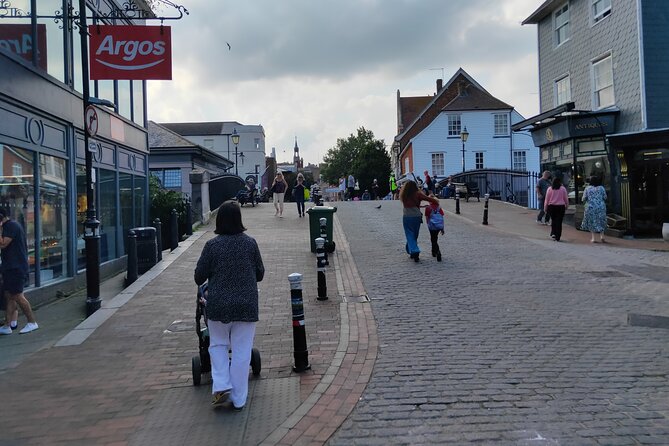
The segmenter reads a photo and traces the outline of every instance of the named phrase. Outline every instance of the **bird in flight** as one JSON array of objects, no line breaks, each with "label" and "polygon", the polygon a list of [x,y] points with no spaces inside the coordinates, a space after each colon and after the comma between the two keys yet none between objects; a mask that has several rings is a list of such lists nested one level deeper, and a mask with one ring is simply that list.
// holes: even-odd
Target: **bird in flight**
[{"label": "bird in flight", "polygon": [[231,46],[227,41],[226,43],[227,45],[229,50],[231,50]]}]

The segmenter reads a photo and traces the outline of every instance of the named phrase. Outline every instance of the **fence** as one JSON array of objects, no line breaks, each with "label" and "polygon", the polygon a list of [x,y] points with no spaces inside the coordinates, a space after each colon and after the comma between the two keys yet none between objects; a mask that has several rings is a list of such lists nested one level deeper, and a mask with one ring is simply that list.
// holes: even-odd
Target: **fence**
[{"label": "fence", "polygon": [[[536,184],[541,176],[539,172],[517,171],[498,169],[482,169],[451,175],[452,181],[458,183],[472,182],[477,184],[481,195],[490,194],[490,198],[504,201],[533,209],[538,205],[536,190]],[[446,179],[442,179],[437,183],[441,186],[446,185]]]}]

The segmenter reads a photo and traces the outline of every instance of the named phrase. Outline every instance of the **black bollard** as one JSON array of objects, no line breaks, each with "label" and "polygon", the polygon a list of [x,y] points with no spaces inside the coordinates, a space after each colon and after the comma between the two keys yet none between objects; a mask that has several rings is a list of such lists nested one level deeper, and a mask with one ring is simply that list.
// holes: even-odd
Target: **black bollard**
[{"label": "black bollard", "polygon": [[294,354],[295,364],[292,370],[299,373],[311,369],[308,360],[308,355],[304,316],[304,310],[302,294],[302,275],[298,273],[292,273],[287,277],[290,283],[291,293],[291,299],[294,348]]},{"label": "black bollard", "polygon": [[193,224],[192,219],[192,208],[191,201],[190,197],[187,198],[186,207],[186,235],[190,236],[193,234],[192,227]]},{"label": "black bollard", "polygon": [[178,247],[179,237],[178,220],[177,213],[176,209],[172,209],[170,217],[170,250],[173,251]]},{"label": "black bollard", "polygon": [[157,252],[157,261],[161,261],[162,259],[162,224],[159,218],[155,218],[153,222],[154,227],[156,230]]},{"label": "black bollard", "polygon": [[325,239],[321,237],[315,239],[317,260],[317,281],[318,295],[317,300],[323,301],[328,299],[327,295],[326,274],[325,276],[326,267],[326,261],[325,257],[326,255],[324,247],[325,245]]},{"label": "black bollard", "polygon": [[485,197],[484,210],[483,216],[483,220],[482,224],[484,225],[488,225],[488,221],[489,201],[489,194],[485,194],[484,197]]},{"label": "black bollard", "polygon": [[455,196],[456,212],[454,213],[459,214],[460,214],[460,194],[459,190],[456,190]]},{"label": "black bollard", "polygon": [[[319,219],[320,233],[320,237],[324,239],[324,243],[328,243],[327,232],[327,219],[323,217]],[[324,248],[324,265],[329,266],[329,263],[327,251]]]},{"label": "black bollard", "polygon": [[137,238],[136,234],[134,230],[129,230],[128,235],[128,240],[127,245],[128,249],[127,256],[127,273],[125,281],[125,286],[128,286],[138,279],[138,269],[137,246]]}]

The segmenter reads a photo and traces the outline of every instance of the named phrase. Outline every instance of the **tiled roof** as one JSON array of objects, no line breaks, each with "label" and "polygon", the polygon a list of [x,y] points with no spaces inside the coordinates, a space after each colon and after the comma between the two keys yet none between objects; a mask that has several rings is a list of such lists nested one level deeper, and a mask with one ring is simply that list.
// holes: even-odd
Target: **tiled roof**
[{"label": "tiled roof", "polygon": [[480,110],[497,110],[504,109],[509,110],[514,108],[484,91],[469,85],[463,89],[463,93],[457,96],[449,103],[440,110],[445,111],[457,111]]},{"label": "tiled roof", "polygon": [[184,138],[168,128],[164,125],[158,124],[152,121],[149,121],[148,125],[149,147],[166,147],[175,148],[180,147],[184,148],[187,147],[192,148],[198,145]]},{"label": "tiled roof", "polygon": [[433,96],[422,96],[418,97],[399,97],[400,105],[400,119],[398,133],[400,133],[410,125],[433,99]]},{"label": "tiled roof", "polygon": [[225,123],[223,122],[192,122],[190,123],[161,123],[161,125],[180,135],[188,136],[201,135],[219,135],[224,134],[222,130]]}]

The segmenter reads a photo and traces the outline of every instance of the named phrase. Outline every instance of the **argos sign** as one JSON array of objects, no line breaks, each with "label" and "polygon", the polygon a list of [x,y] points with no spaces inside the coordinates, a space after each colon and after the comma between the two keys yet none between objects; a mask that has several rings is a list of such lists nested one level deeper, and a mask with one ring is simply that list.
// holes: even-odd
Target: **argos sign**
[{"label": "argos sign", "polygon": [[90,43],[89,49],[90,71],[90,78],[94,80],[112,79],[117,80],[146,80],[150,79],[171,80],[172,76],[171,43],[171,29],[167,26],[133,26],[89,25]]}]

